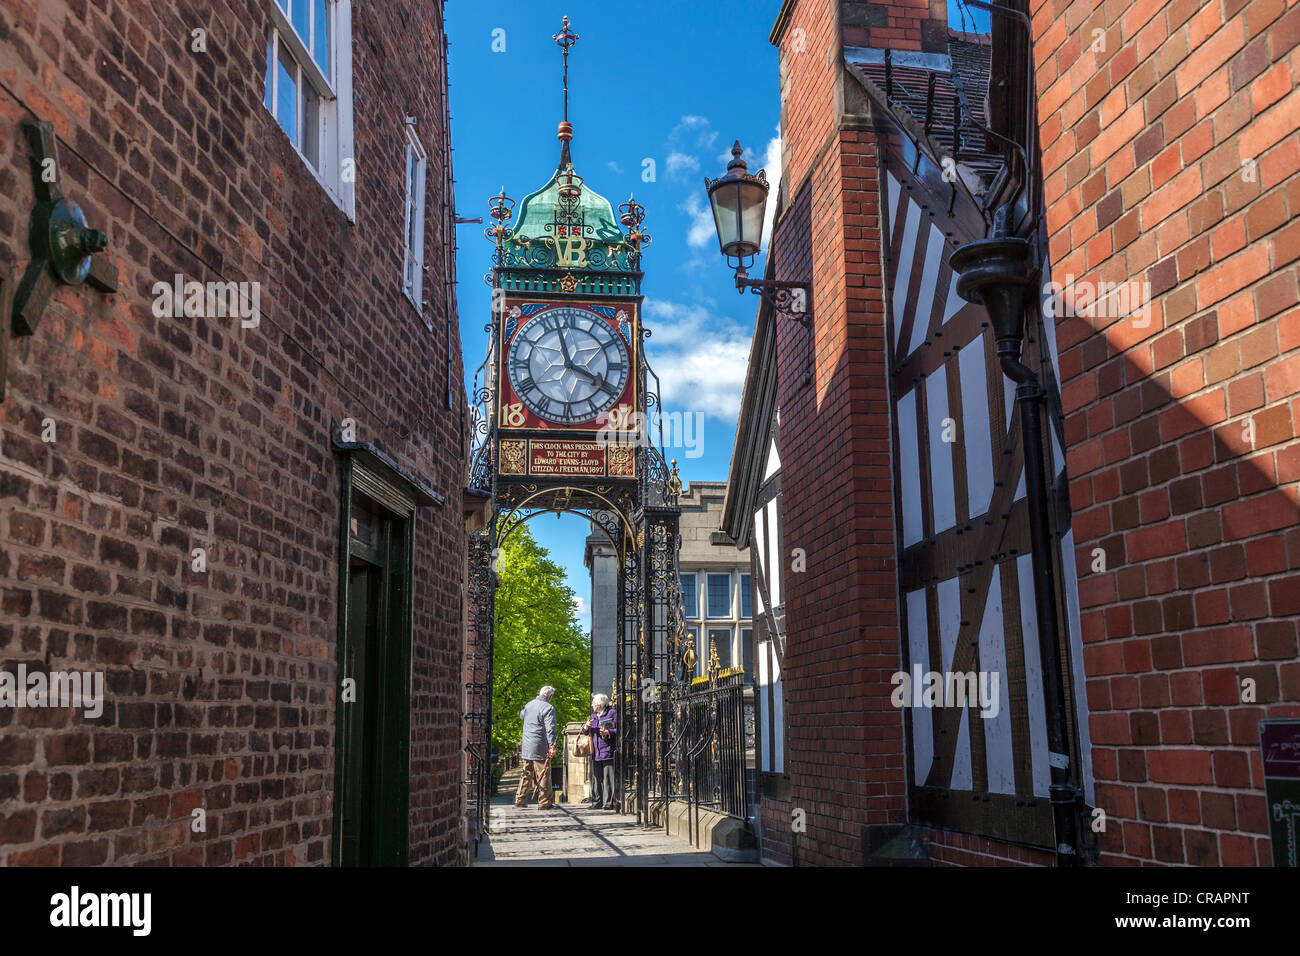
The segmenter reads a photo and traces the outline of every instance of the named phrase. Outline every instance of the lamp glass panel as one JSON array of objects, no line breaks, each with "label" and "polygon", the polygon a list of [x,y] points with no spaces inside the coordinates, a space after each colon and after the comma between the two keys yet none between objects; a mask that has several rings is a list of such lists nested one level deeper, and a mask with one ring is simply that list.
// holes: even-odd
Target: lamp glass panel
[{"label": "lamp glass panel", "polygon": [[767,189],[760,183],[751,182],[740,185],[740,204],[742,224],[741,229],[741,239],[757,251],[761,241],[767,194]]},{"label": "lamp glass panel", "polygon": [[738,231],[740,227],[739,204],[739,194],[734,184],[729,182],[717,186],[710,195],[714,218],[721,249],[725,254],[730,254],[729,250],[739,240]]}]

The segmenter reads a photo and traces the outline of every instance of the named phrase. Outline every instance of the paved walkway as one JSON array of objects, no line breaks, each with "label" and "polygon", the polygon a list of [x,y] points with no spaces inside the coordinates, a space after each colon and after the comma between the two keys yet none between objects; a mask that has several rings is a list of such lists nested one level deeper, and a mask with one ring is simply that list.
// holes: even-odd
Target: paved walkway
[{"label": "paved walkway", "polygon": [[491,808],[491,832],[481,840],[477,858],[470,856],[473,866],[730,866],[707,852],[692,847],[685,841],[665,834],[663,830],[639,827],[634,816],[588,809],[585,804],[556,804],[553,810],[539,811],[534,803],[523,809],[514,806],[513,795],[518,782],[518,770],[506,772]]}]

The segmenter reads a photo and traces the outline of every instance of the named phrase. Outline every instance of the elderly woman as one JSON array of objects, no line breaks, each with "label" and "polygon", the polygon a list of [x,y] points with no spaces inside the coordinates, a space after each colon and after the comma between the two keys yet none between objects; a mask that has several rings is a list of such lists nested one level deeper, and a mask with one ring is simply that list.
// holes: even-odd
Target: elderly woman
[{"label": "elderly woman", "polygon": [[582,732],[591,736],[592,742],[591,789],[590,809],[618,809],[617,796],[615,792],[613,763],[617,730],[617,713],[609,704],[609,697],[604,694],[594,694],[592,700],[592,715]]}]

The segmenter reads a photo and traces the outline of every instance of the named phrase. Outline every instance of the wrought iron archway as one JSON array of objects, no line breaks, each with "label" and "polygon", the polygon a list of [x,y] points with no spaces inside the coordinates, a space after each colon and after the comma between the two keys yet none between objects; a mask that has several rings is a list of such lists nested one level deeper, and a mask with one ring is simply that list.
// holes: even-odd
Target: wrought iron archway
[{"label": "wrought iron archway", "polygon": [[[684,622],[677,555],[680,544],[677,499],[681,489],[674,462],[669,466],[657,446],[637,447],[639,480],[618,482],[565,479],[562,483],[507,478],[494,467],[496,434],[492,413],[492,387],[478,384],[490,365],[492,352],[476,377],[471,489],[491,496],[495,509],[485,528],[469,537],[467,579],[467,750],[470,756],[470,812],[477,836],[488,826],[495,592],[495,559],[513,531],[541,514],[576,514],[588,519],[611,542],[618,566],[615,679],[611,699],[619,708],[622,727],[614,769],[624,811],[634,813],[644,826],[665,820],[664,806],[674,793],[671,750],[674,701],[689,686],[696,652]],[[649,407],[658,406],[657,378],[642,357],[639,374],[656,386],[644,393]],[[495,342],[497,321],[485,327]]]},{"label": "wrought iron archway", "polygon": [[[554,38],[564,55],[564,117],[559,126],[560,160],[548,183],[522,201],[515,224],[515,202],[502,192],[491,200],[491,224],[483,233],[494,245],[493,268],[484,279],[493,292],[487,356],[473,379],[468,488],[493,502],[492,517],[468,541],[466,747],[471,759],[471,818],[479,835],[488,824],[495,595],[494,557],[515,528],[540,513],[575,513],[586,517],[607,536],[617,556],[616,665],[612,698],[621,715],[615,772],[624,812],[634,812],[641,824],[667,823],[667,802],[682,791],[682,754],[690,743],[673,726],[690,691],[697,653],[685,626],[678,564],[680,483],[675,462],[665,460],[658,380],[641,348],[651,332],[640,324],[642,252],[653,241],[643,227],[645,209],[631,197],[616,208],[589,188],[574,169],[569,148],[574,129],[568,118],[568,59],[577,38],[566,20]],[[598,376],[575,367],[566,345],[561,368],[599,386],[617,366],[619,384],[599,415],[594,401],[579,413],[542,416],[533,406],[550,408],[551,400],[528,404],[530,373],[516,381],[516,365],[506,374],[505,347],[517,339],[536,351],[538,342],[518,333],[534,321],[550,335],[558,329],[539,318],[560,313],[588,315],[587,334],[598,327],[621,357]],[[562,445],[590,468],[534,467],[533,451]]]}]

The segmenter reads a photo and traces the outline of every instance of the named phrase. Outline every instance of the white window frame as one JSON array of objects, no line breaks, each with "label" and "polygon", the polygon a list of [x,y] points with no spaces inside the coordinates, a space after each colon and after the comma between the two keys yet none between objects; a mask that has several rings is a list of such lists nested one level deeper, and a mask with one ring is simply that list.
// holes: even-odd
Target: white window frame
[{"label": "white window frame", "polygon": [[[427,167],[428,155],[421,143],[412,122],[408,120],[406,128],[406,146],[403,173],[406,184],[406,193],[404,223],[404,248],[402,264],[402,280],[403,292],[419,314],[423,317],[422,286],[423,281],[426,211],[425,206]],[[413,216],[417,217],[419,225],[415,248],[411,248],[411,221]],[[410,169],[413,159],[417,170],[416,196],[412,198]],[[427,328],[432,329],[431,323],[426,322]]]},{"label": "white window frame", "polygon": [[[272,27],[268,45],[268,71],[271,85],[263,97],[270,100],[270,111],[278,126],[275,110],[278,100],[278,61],[282,44],[297,67],[296,82],[300,90],[309,84],[320,99],[317,136],[319,164],[315,165],[302,152],[298,144],[291,143],[307,168],[351,222],[355,222],[355,166],[353,154],[353,104],[351,38],[352,0],[326,0],[326,10],[330,20],[328,34],[331,47],[328,54],[333,82],[327,78],[310,54],[307,44],[293,26],[289,16],[277,0],[265,0],[269,4]],[[303,96],[299,93],[297,124],[299,140],[303,138]],[[309,22],[315,18],[315,5],[311,0],[293,0],[310,4]],[[314,22],[308,31],[314,33]]]},{"label": "white window frame", "polygon": [[[705,620],[730,620],[734,619],[733,609],[736,602],[734,574],[727,572],[706,572],[704,576],[704,600],[705,606],[704,610]],[[728,581],[728,608],[726,612],[721,614],[714,614],[709,604],[709,580],[713,577],[726,577]]]},{"label": "white window frame", "polygon": [[[754,594],[753,581],[753,577],[751,572],[740,572],[737,584],[737,612],[736,616],[738,620],[753,620],[753,615]],[[745,578],[750,578],[750,589],[751,603],[750,612],[747,616],[743,606],[744,584]]]}]

